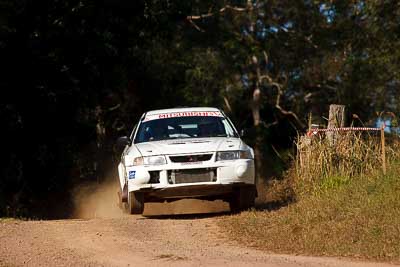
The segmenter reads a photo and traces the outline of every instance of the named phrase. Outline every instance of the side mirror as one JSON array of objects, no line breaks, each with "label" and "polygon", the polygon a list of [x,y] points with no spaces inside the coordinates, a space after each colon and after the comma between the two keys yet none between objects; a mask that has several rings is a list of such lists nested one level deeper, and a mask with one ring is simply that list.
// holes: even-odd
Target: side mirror
[{"label": "side mirror", "polygon": [[254,127],[252,128],[244,128],[239,131],[239,134],[241,138],[244,138],[251,139],[255,137],[255,129]]},{"label": "side mirror", "polygon": [[125,146],[130,144],[131,142],[130,138],[126,136],[122,136],[124,137],[119,137],[117,140],[117,145],[120,147],[125,147]]}]

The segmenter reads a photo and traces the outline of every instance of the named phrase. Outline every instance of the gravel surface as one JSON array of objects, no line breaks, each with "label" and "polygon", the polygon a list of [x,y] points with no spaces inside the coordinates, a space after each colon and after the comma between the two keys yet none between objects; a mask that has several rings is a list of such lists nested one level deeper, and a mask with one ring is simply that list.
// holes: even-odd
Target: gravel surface
[{"label": "gravel surface", "polygon": [[[348,266],[352,267],[363,266],[391,266],[386,264],[355,262],[333,258],[322,258],[272,254],[249,248],[242,247],[227,238],[224,233],[216,224],[216,220],[224,220],[224,213],[208,213],[197,215],[132,216],[127,215],[110,218],[78,219],[49,221],[22,221],[12,220],[0,221],[0,266],[161,266],[269,266]],[[165,214],[171,206],[164,206],[160,204],[151,211],[147,210],[147,214]],[[227,209],[224,205],[219,211]]]}]

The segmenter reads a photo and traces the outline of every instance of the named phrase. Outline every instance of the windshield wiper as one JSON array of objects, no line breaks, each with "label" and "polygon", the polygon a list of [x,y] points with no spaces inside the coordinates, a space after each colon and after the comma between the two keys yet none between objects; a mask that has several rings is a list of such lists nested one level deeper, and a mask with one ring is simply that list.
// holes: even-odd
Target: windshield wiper
[{"label": "windshield wiper", "polygon": [[229,137],[225,134],[215,134],[217,135],[213,135],[201,136],[196,137],[198,138],[205,138],[220,137]]}]

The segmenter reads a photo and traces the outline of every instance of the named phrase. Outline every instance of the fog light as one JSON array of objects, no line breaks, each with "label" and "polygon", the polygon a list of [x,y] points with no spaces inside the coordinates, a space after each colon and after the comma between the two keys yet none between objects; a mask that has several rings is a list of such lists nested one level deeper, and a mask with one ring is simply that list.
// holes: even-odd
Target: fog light
[{"label": "fog light", "polygon": [[236,174],[238,178],[242,178],[245,174],[247,171],[247,166],[245,165],[240,165],[236,167]]}]

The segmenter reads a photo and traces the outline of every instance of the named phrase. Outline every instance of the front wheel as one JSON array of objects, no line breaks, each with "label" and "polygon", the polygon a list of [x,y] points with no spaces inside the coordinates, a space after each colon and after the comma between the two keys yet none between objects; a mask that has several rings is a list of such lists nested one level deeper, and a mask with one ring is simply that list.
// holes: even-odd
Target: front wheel
[{"label": "front wheel", "polygon": [[135,192],[129,192],[128,199],[127,207],[128,209],[128,213],[133,214],[142,214],[144,210],[144,195],[143,193]]},{"label": "front wheel", "polygon": [[231,212],[235,213],[240,212],[240,211],[249,209],[255,205],[256,192],[256,188],[251,186],[247,187],[237,188],[232,194],[229,200],[229,204]]}]

